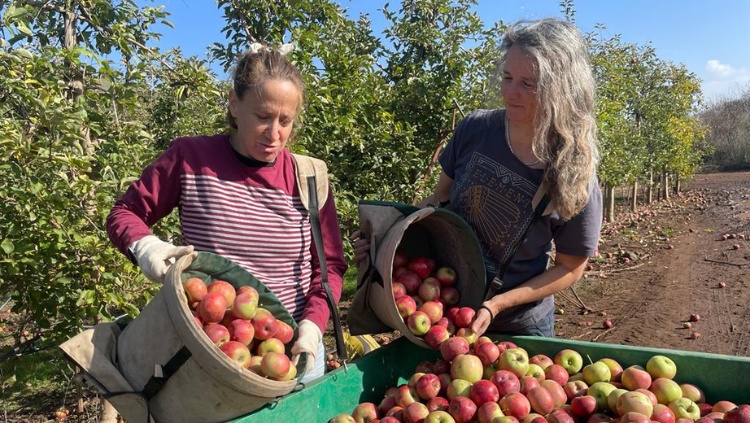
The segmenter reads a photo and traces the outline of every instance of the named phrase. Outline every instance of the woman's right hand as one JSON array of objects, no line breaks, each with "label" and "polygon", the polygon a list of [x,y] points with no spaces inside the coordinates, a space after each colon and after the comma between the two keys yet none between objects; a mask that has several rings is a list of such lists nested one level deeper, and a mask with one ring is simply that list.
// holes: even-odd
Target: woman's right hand
[{"label": "woman's right hand", "polygon": [[351,234],[349,238],[353,245],[355,257],[355,264],[358,265],[367,259],[369,255],[370,249],[370,242],[369,237],[363,236],[360,230],[356,230]]}]

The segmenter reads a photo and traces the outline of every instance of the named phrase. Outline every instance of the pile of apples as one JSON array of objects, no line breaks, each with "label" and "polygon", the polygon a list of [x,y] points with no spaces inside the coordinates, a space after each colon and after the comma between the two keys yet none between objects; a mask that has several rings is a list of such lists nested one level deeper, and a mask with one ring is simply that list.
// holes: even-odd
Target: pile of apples
[{"label": "pile of apples", "polygon": [[434,362],[421,361],[407,383],[388,388],[379,404],[365,402],[358,404],[350,414],[340,414],[330,419],[328,423],[366,422],[377,423],[623,423],[750,423],[750,405],[721,401],[711,404],[706,403],[703,391],[696,385],[674,381],[678,368],[668,356],[653,355],[644,366],[635,365],[624,368],[614,359],[604,358],[586,365],[580,353],[572,349],[562,349],[552,357],[542,354],[530,356],[526,350],[509,341],[495,342],[485,336],[479,337],[472,346],[464,337],[454,336],[440,344],[441,358]]},{"label": "pile of apples", "polygon": [[410,258],[400,249],[394,256],[392,278],[392,294],[399,313],[411,333],[424,339],[425,343],[432,348],[438,348],[440,343],[452,336],[471,336],[469,326],[473,320],[476,311],[468,307],[458,307],[460,294],[457,288],[457,273],[452,267],[444,265],[438,266],[435,259],[421,256]]},{"label": "pile of apples", "polygon": [[290,325],[278,319],[268,310],[259,306],[259,292],[251,286],[243,286],[236,290],[232,284],[222,280],[215,280],[207,285],[201,278],[193,277],[185,280],[183,286],[189,306],[196,323],[216,346],[229,358],[244,368],[261,376],[278,381],[292,380],[297,374],[296,367],[286,354],[286,345],[293,339],[294,331]]}]

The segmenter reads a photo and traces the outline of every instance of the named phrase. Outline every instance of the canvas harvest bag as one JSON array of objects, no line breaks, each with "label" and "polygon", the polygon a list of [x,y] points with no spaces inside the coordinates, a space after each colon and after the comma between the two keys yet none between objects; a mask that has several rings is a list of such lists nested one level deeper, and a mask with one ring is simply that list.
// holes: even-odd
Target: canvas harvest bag
[{"label": "canvas harvest bag", "polygon": [[486,283],[485,268],[480,246],[475,234],[461,217],[447,209],[430,207],[421,209],[401,203],[370,201],[360,201],[358,207],[361,233],[370,238],[370,259],[360,263],[358,270],[358,285],[347,316],[348,328],[353,335],[382,333],[398,330],[411,341],[421,346],[427,347],[423,340],[411,333],[398,312],[392,292],[392,281],[393,261],[396,250],[401,248],[409,257],[422,256],[435,258],[438,264],[451,266],[456,270],[458,278],[457,287],[460,294],[460,305],[477,308],[484,298]]}]

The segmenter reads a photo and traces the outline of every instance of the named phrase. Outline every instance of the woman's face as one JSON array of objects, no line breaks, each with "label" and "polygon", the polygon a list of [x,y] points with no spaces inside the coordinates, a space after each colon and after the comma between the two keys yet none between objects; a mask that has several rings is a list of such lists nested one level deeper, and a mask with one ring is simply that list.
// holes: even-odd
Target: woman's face
[{"label": "woman's face", "polygon": [[512,45],[507,53],[505,67],[502,77],[501,92],[506,108],[506,114],[510,122],[533,125],[537,104],[537,83],[538,79],[534,60],[525,54],[518,45]]},{"label": "woman's face", "polygon": [[268,80],[257,90],[248,90],[241,100],[233,90],[230,94],[229,105],[231,114],[235,118],[237,126],[237,135],[232,142],[234,148],[240,153],[253,159],[265,162],[273,162],[285,146],[291,134],[301,99],[301,94],[299,90],[292,82],[284,80]]}]

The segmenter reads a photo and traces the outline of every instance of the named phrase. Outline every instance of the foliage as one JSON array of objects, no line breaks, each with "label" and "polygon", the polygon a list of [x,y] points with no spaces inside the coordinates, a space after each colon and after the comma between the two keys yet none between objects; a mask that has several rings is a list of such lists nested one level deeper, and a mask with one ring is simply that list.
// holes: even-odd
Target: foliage
[{"label": "foliage", "polygon": [[716,152],[711,158],[709,165],[725,169],[747,169],[750,164],[750,83],[733,95],[718,99],[708,106],[699,116],[701,123],[709,127],[710,131],[707,136],[707,140]]}]

